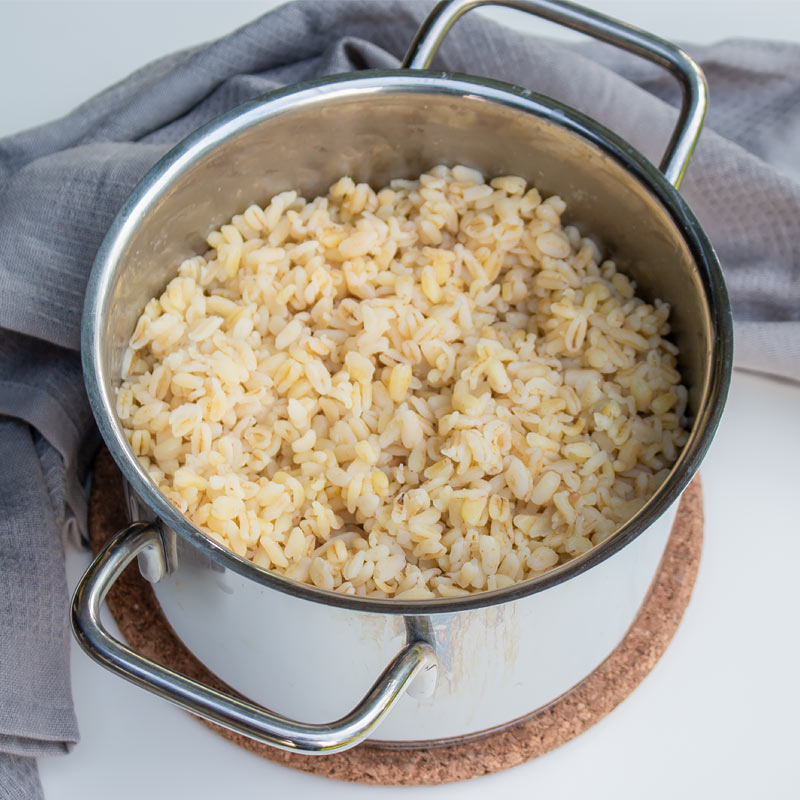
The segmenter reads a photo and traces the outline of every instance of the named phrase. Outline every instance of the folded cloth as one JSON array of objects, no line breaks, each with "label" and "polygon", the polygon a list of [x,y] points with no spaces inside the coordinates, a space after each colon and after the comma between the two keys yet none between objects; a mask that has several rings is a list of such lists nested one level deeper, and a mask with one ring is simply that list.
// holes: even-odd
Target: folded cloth
[{"label": "folded cloth", "polygon": [[43,796],[35,761],[32,757],[26,757],[5,753],[0,753],[0,787],[4,800],[42,800]]},{"label": "folded cloth", "polygon": [[[60,529],[85,530],[86,501],[82,485],[94,433],[80,377],[78,353],[81,306],[92,259],[117,209],[149,167],[175,143],[205,122],[244,101],[287,84],[344,71],[396,67],[430,3],[362,0],[300,0],[274,11],[218,41],[169,56],[147,66],[56,122],[0,140],[0,456],[0,677],[0,796],[37,797],[40,790],[30,758],[68,748],[78,739],[69,687],[66,597]],[[688,47],[709,76],[712,100],[708,123],[682,189],[717,248],[730,286],[737,327],[737,364],[800,381],[800,256],[795,245],[800,238],[800,46],[737,40],[709,47]],[[436,58],[439,68],[499,78],[557,98],[604,122],[657,163],[676,117],[677,91],[672,78],[654,66],[598,43],[567,45],[528,38],[471,13],[456,25]]]}]

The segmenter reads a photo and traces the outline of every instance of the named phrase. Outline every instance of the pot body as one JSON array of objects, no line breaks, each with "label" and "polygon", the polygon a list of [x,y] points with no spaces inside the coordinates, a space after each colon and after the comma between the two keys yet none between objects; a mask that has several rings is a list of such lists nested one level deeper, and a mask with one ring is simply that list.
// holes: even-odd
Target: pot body
[{"label": "pot body", "polygon": [[178,536],[172,571],[153,586],[157,599],[176,634],[206,667],[248,699],[290,718],[317,724],[339,718],[356,705],[380,671],[410,641],[422,639],[432,644],[438,663],[436,682],[428,691],[406,693],[370,741],[396,747],[441,744],[498,729],[551,703],[587,677],[623,639],[645,597],[663,553],[674,516],[674,505],[645,532],[612,558],[551,589],[509,602],[459,612],[415,616],[391,615],[333,608],[267,588],[229,569],[221,569]]},{"label": "pot body", "polygon": [[[241,694],[294,718],[309,721],[335,718],[351,707],[401,646],[420,639],[432,644],[439,662],[438,684],[428,698],[403,697],[376,738],[405,745],[417,741],[444,741],[500,727],[551,702],[587,676],[621,641],[653,579],[669,533],[674,504],[696,470],[718,423],[731,370],[730,311],[718,264],[706,237],[676,191],[649,162],[601,126],[550,100],[491,81],[435,73],[398,71],[341,76],[250,102],[191,136],[151,172],[121,211],[99,253],[86,298],[83,352],[88,391],[102,435],[130,485],[134,519],[160,519],[166,546],[166,570],[145,568],[170,624],[198,658]],[[672,325],[693,418],[691,437],[665,483],[635,518],[595,549],[539,578],[502,591],[449,600],[400,603],[337,595],[282,579],[234,556],[195,529],[163,496],[133,456],[113,407],[123,354],[143,305],[163,289],[181,259],[205,249],[204,235],[252,203],[292,188],[311,198],[344,174],[379,187],[395,177],[413,177],[439,163],[470,165],[487,175],[520,174],[546,194],[559,193],[568,204],[570,223],[596,238],[636,282],[645,298],[661,298],[673,305]]]}]

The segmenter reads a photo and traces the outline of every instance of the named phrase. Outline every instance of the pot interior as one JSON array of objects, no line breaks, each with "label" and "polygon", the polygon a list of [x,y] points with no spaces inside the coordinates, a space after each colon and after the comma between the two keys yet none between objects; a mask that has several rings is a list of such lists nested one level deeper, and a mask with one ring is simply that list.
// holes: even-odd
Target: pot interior
[{"label": "pot interior", "polygon": [[672,304],[672,339],[680,349],[680,368],[689,391],[689,409],[695,420],[692,436],[677,464],[659,507],[664,508],[688,482],[707,445],[721,407],[730,367],[730,329],[726,295],[713,252],[690,212],[651,164],[596,124],[544,98],[492,82],[430,73],[388,72],[332,79],[249,103],[192,135],[148,175],[123,209],[100,252],[90,286],[84,326],[99,326],[85,335],[92,348],[86,362],[95,371],[98,397],[91,397],[105,437],[117,440],[111,449],[129,479],[137,472],[136,490],[149,481],[129,451],[114,411],[113,387],[119,383],[121,358],[145,302],[161,292],[183,258],[207,250],[203,236],[255,202],[263,204],[276,192],[295,188],[309,199],[324,192],[343,174],[378,187],[397,177],[413,177],[438,164],[463,164],[480,169],[486,177],[515,173],[531,181],[544,195],[559,194],[568,204],[566,220],[597,240],[635,282],[644,299],[660,298]]}]

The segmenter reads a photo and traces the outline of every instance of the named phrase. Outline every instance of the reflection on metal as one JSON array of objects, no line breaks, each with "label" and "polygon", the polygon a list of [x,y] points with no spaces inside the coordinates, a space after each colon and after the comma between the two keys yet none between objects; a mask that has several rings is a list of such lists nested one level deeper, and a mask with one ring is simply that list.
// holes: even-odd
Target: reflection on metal
[{"label": "reflection on metal", "polygon": [[[438,658],[434,655],[409,686],[407,690],[408,695],[417,700],[423,700],[433,697],[437,684],[439,669]],[[404,617],[408,642],[424,642],[430,645],[432,654],[436,654],[436,640],[430,618],[422,616]]]}]

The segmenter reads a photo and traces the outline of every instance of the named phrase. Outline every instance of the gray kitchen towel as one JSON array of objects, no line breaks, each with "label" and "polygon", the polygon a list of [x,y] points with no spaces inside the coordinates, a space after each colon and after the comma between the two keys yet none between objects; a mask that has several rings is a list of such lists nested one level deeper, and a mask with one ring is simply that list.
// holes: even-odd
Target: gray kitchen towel
[{"label": "gray kitchen towel", "polygon": [[[95,434],[81,384],[78,351],[82,299],[93,256],[117,209],[149,167],[175,143],[204,122],[244,101],[286,84],[347,70],[396,67],[430,3],[359,0],[300,0],[274,11],[218,41],[160,59],[92,99],[59,121],[0,140],[0,709],[0,797],[40,797],[33,757],[68,750],[78,737],[69,688],[67,608],[60,529],[85,529],[86,498],[81,487]],[[800,81],[800,47],[772,42],[732,41],[708,47],[688,47],[709,76],[712,100],[708,123],[682,189],[719,252],[731,292],[736,320],[737,365],[800,381]],[[436,61],[441,68],[499,78],[555,97],[602,121],[657,163],[675,118],[676,88],[671,77],[650,64],[597,43],[566,45],[526,37],[471,13],[454,28]]]}]

